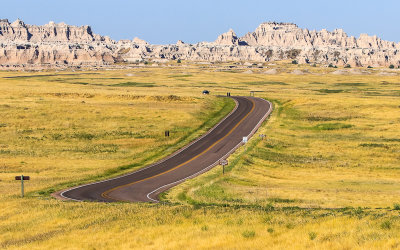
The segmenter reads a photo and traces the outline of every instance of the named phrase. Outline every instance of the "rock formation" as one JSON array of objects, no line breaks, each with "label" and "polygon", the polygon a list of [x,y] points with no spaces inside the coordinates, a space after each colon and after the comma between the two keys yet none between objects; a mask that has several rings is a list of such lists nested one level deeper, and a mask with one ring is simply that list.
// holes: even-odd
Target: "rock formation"
[{"label": "rock formation", "polygon": [[235,46],[243,45],[247,45],[245,42],[241,41],[240,40],[232,29],[229,30],[229,31],[220,35],[214,43],[214,44],[219,45],[237,45]]},{"label": "rock formation", "polygon": [[375,36],[370,36],[363,34],[358,38],[348,36],[342,29],[337,29],[331,32],[326,30],[314,31],[299,28],[296,24],[270,22],[261,24],[254,32],[248,33],[242,37],[238,37],[232,29],[221,35],[213,42],[203,42],[195,44],[186,44],[179,40],[176,44],[164,45],[152,45],[140,39],[114,41],[108,37],[94,34],[90,26],[77,27],[61,23],[57,24],[53,22],[40,26],[25,24],[22,20],[17,20],[11,23],[6,19],[0,19],[0,65],[5,66],[46,65],[62,67],[72,65],[78,66],[85,65],[92,66],[112,64],[116,62],[125,62],[129,63],[147,60],[158,62],[180,59],[189,61],[212,62],[241,61],[264,62],[282,60],[295,60],[299,63],[345,65],[349,64],[353,66],[387,66],[391,64],[400,67],[400,43],[385,41]]},{"label": "rock formation", "polygon": [[149,43],[144,40],[141,39],[137,37],[135,37],[132,42],[135,44],[144,45],[149,45]]}]

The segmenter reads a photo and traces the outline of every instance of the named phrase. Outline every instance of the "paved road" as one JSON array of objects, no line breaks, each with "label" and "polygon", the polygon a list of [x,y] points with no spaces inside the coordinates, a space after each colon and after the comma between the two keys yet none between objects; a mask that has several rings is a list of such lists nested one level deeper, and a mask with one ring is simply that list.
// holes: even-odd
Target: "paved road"
[{"label": "paved road", "polygon": [[220,159],[224,159],[228,156],[242,144],[243,137],[252,135],[272,111],[272,107],[270,103],[262,99],[253,97],[232,97],[237,103],[236,108],[215,127],[197,140],[170,156],[159,162],[129,174],[100,182],[84,185],[67,190],[61,193],[62,197],[74,200],[78,200],[110,202],[120,201],[139,202],[157,202],[159,194],[189,178],[193,178],[219,164]]}]

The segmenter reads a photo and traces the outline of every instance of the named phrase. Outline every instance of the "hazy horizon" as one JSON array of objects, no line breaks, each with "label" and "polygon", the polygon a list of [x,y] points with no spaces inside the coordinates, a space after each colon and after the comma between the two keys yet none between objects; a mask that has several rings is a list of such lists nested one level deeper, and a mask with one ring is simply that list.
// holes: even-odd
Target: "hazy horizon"
[{"label": "hazy horizon", "polygon": [[19,18],[28,24],[42,25],[52,21],[57,23],[64,22],[71,25],[90,25],[94,33],[110,37],[115,40],[141,38],[153,44],[172,44],[179,40],[189,43],[195,43],[203,41],[213,41],[221,34],[232,28],[238,36],[254,31],[260,23],[271,21],[295,23],[301,28],[312,30],[326,29],[331,31],[337,28],[342,29],[350,36],[358,37],[363,33],[377,36],[385,40],[396,42],[400,42],[400,28],[397,24],[396,12],[400,7],[400,2],[392,0],[388,1],[382,1],[379,5],[366,3],[374,1],[364,1],[356,0],[352,2],[339,0],[334,3],[323,3],[313,0],[303,2],[289,1],[276,2],[253,0],[244,4],[239,1],[214,1],[206,0],[199,3],[190,3],[180,0],[174,0],[167,3],[162,1],[140,2],[125,2],[121,0],[115,0],[112,5],[103,0],[96,1],[90,0],[83,2],[75,0],[67,1],[47,2],[43,0],[32,2],[28,0],[22,0],[17,3],[6,2],[1,5],[0,19],[7,19],[11,22]]}]

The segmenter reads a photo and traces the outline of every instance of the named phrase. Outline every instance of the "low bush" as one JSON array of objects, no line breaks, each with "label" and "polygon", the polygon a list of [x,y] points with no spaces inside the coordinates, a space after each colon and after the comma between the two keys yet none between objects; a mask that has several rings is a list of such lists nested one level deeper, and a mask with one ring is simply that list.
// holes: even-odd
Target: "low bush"
[{"label": "low bush", "polygon": [[243,232],[242,235],[244,238],[251,238],[255,237],[256,234],[255,231],[249,231],[247,230]]}]

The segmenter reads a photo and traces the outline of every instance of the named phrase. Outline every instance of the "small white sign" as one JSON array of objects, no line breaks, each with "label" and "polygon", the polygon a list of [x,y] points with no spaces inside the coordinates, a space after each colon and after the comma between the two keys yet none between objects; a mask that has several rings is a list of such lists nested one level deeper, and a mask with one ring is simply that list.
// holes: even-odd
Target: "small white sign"
[{"label": "small white sign", "polygon": [[247,143],[248,141],[248,137],[243,137],[243,141],[242,139],[243,143]]},{"label": "small white sign", "polygon": [[228,165],[228,161],[226,160],[221,160],[220,163],[220,165],[224,165],[222,166]]}]

